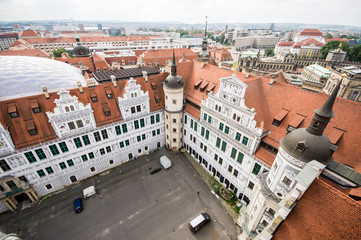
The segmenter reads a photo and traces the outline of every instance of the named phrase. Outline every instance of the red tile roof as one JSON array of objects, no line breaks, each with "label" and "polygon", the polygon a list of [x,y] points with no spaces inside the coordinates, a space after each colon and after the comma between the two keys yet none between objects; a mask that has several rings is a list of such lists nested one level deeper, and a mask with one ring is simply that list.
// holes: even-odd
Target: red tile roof
[{"label": "red tile roof", "polygon": [[24,50],[8,50],[0,52],[0,55],[5,56],[26,56],[43,57],[48,57],[49,55],[43,51],[39,49],[26,49]]},{"label": "red tile roof", "polygon": [[309,43],[321,43],[313,38],[309,38],[307,39],[306,39],[300,42]]},{"label": "red tile roof", "polygon": [[332,39],[325,39],[325,41],[326,43],[332,41],[338,41],[347,42],[350,40],[346,38],[333,37]]},{"label": "red tile roof", "polygon": [[173,50],[174,50],[175,54],[176,61],[178,61],[182,59],[183,55],[185,56],[185,59],[190,60],[197,59],[198,55],[191,50],[186,48],[179,48],[175,49],[165,49],[151,50],[146,51],[141,57],[143,60],[146,66],[149,66],[149,62],[150,64],[151,62],[153,67],[155,65],[155,61],[157,58],[160,67],[161,66],[165,66],[165,62],[168,61],[172,60],[173,52]]},{"label": "red tile roof", "polygon": [[293,45],[294,45],[295,42],[289,41],[282,41],[278,43],[277,42],[277,46],[282,46],[289,47]]},{"label": "red tile roof", "polygon": [[322,33],[323,32],[321,32],[317,29],[303,29],[305,30],[301,31],[299,35],[308,36],[323,36]]},{"label": "red tile roof", "polygon": [[325,240],[337,239],[350,240],[360,239],[361,233],[361,229],[360,225],[361,221],[361,204],[350,198],[346,195],[319,179],[316,179],[312,184],[283,223],[279,227],[276,231],[272,239],[278,240],[283,240],[287,239],[298,240],[320,239]]},{"label": "red tile roof", "polygon": [[22,32],[21,37],[26,37],[35,36],[33,37],[38,36],[38,33],[36,31],[32,30],[26,30]]},{"label": "red tile roof", "polygon": [[206,49],[209,51],[211,57],[216,57],[218,61],[226,61],[225,59],[229,59],[227,61],[233,61],[233,59],[231,53],[227,50],[223,48],[218,48],[210,47]]}]

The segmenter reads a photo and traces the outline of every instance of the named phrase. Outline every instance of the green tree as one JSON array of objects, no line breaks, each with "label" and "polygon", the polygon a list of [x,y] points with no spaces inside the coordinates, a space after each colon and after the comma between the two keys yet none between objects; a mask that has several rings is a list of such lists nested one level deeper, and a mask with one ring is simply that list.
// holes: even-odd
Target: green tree
[{"label": "green tree", "polygon": [[213,35],[213,33],[209,33],[208,31],[207,36],[207,37],[213,40],[214,42],[215,39]]},{"label": "green tree", "polygon": [[274,49],[270,48],[266,48],[268,49],[265,49],[265,54],[268,58],[270,55],[270,57],[274,56]]},{"label": "green tree", "polygon": [[54,49],[53,52],[52,51],[54,57],[61,57],[63,52],[67,53],[72,59],[73,57],[73,55],[72,54],[67,52],[66,49],[62,48],[56,48],[58,49]]},{"label": "green tree", "polygon": [[334,37],[329,33],[326,35],[326,39],[332,39]]},{"label": "green tree", "polygon": [[321,57],[322,59],[326,59],[328,52],[333,49],[337,49],[338,48],[341,43],[341,50],[346,51],[348,56],[350,52],[350,47],[348,43],[339,41],[331,41],[329,42],[321,48]]},{"label": "green tree", "polygon": [[221,34],[220,37],[219,41],[222,45],[223,44],[225,39],[225,35],[223,34]]},{"label": "green tree", "polygon": [[349,58],[351,61],[360,62],[361,62],[361,45],[360,45],[353,47],[350,52]]},{"label": "green tree", "polygon": [[180,30],[179,31],[181,37],[185,35],[188,35],[189,34],[188,31],[182,29]]}]

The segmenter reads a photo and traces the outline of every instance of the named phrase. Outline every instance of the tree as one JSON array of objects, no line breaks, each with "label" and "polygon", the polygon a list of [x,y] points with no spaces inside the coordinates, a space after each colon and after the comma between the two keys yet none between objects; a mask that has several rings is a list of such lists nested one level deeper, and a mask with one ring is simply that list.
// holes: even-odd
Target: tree
[{"label": "tree", "polygon": [[348,43],[339,41],[331,41],[329,42],[321,48],[321,57],[322,59],[326,59],[328,52],[333,49],[337,49],[340,45],[341,43],[341,50],[346,51],[348,56],[350,52],[350,48]]},{"label": "tree", "polygon": [[184,30],[180,29],[182,30],[179,30],[180,35],[181,37],[185,35],[188,35],[188,31]]},{"label": "tree", "polygon": [[360,45],[353,47],[350,52],[349,58],[351,61],[360,62],[361,62],[361,45]]},{"label": "tree", "polygon": [[268,48],[266,49],[265,50],[265,54],[268,58],[270,55],[270,57],[274,56],[274,49]]},{"label": "tree", "polygon": [[334,37],[329,33],[326,35],[326,39],[332,39]]},{"label": "tree", "polygon": [[54,49],[53,52],[53,56],[56,57],[61,57],[63,52],[67,53],[71,58],[73,57],[72,54],[67,52],[66,49],[62,48],[56,48],[58,49]]},{"label": "tree", "polygon": [[207,36],[207,37],[213,40],[214,42],[215,39],[213,35],[213,33],[209,33],[208,31]]},{"label": "tree", "polygon": [[221,34],[220,37],[219,41],[222,45],[223,44],[225,39],[225,35],[223,34]]}]

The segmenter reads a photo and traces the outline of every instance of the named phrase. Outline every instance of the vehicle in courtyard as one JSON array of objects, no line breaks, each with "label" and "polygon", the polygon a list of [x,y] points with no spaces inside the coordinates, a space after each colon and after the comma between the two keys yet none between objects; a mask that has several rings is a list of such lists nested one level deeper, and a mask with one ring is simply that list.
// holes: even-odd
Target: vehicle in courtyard
[{"label": "vehicle in courtyard", "polygon": [[205,225],[211,221],[211,220],[210,216],[206,213],[201,213],[200,215],[195,218],[191,221],[189,222],[188,226],[191,232],[194,233],[196,232]]},{"label": "vehicle in courtyard", "polygon": [[170,168],[172,164],[169,158],[165,156],[162,156],[160,159],[160,161],[161,165],[165,168],[163,169],[167,169]]},{"label": "vehicle in courtyard", "polygon": [[82,212],[83,209],[82,198],[76,198],[73,203],[74,209],[76,213],[78,213]]}]

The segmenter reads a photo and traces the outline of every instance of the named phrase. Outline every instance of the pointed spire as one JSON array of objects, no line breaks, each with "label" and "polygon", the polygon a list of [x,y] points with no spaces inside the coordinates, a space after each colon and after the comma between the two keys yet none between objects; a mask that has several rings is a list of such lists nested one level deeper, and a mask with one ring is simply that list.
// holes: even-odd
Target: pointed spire
[{"label": "pointed spire", "polygon": [[172,76],[176,76],[177,74],[176,69],[177,71],[177,66],[175,58],[175,52],[173,48],[173,58],[171,68],[171,74]]},{"label": "pointed spire", "polygon": [[322,107],[314,111],[314,112],[320,116],[328,118],[332,118],[334,117],[333,108],[334,103],[339,90],[341,85],[342,79],[341,79],[330,96]]},{"label": "pointed spire", "polygon": [[206,18],[205,33],[205,38],[207,38],[207,20],[208,16],[204,17]]}]

